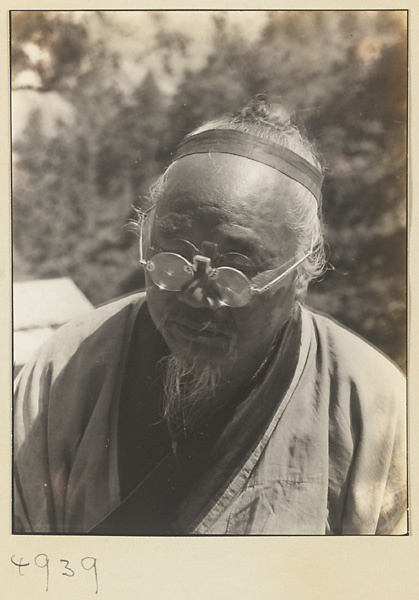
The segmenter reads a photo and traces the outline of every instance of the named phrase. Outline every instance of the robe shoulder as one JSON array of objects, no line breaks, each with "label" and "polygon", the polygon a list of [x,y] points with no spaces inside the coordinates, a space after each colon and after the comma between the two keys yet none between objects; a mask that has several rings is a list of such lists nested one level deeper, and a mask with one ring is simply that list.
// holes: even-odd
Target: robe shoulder
[{"label": "robe shoulder", "polygon": [[340,324],[330,317],[311,310],[305,310],[306,314],[311,322],[317,346],[316,351],[316,366],[320,373],[326,374],[341,383],[345,382],[363,391],[371,400],[378,397],[382,403],[385,399],[398,402],[406,397],[406,380],[404,374],[388,357],[366,340]]},{"label": "robe shoulder", "polygon": [[112,302],[64,325],[51,336],[20,372],[15,381],[14,399],[15,449],[20,446],[36,417],[44,410],[48,411],[63,403],[67,405],[77,395],[77,404],[92,403],[95,396],[94,392],[111,372],[116,373],[118,364],[129,340],[132,325],[145,299],[145,294],[135,294]]},{"label": "robe shoulder", "polygon": [[60,370],[89,337],[96,335],[97,338],[107,339],[125,335],[128,322],[131,316],[137,313],[145,300],[145,293],[136,293],[103,305],[86,314],[63,325],[46,341],[32,358],[24,367],[17,378],[17,382],[24,377],[27,372],[39,365],[53,364],[56,372]]}]

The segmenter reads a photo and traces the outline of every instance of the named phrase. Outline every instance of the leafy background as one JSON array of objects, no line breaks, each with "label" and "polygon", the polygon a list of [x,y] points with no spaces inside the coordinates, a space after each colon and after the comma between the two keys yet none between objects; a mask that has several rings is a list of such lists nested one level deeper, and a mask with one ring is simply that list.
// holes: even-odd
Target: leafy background
[{"label": "leafy background", "polygon": [[125,227],[153,181],[170,162],[171,153],[184,134],[208,118],[239,108],[262,91],[296,111],[296,117],[317,141],[318,149],[325,159],[327,173],[323,202],[331,268],[321,282],[312,285],[307,304],[330,314],[378,346],[404,369],[406,360],[406,150],[407,50],[406,11],[114,11],[13,11],[11,22],[14,280],[70,276],[95,305],[142,287],[143,278],[137,262],[136,238]]}]

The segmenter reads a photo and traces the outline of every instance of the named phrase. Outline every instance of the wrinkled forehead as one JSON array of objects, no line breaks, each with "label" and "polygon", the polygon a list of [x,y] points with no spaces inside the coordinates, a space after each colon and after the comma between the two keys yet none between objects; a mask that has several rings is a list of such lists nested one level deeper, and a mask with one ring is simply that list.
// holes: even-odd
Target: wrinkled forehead
[{"label": "wrinkled forehead", "polygon": [[295,184],[289,178],[268,166],[242,157],[216,153],[212,154],[186,156],[172,165],[167,174],[167,184],[156,208],[156,222],[162,234],[174,237],[193,238],[198,241],[221,235],[247,237],[255,242],[276,245],[280,243],[289,246],[291,233],[289,225],[289,218],[292,199],[295,194]]}]

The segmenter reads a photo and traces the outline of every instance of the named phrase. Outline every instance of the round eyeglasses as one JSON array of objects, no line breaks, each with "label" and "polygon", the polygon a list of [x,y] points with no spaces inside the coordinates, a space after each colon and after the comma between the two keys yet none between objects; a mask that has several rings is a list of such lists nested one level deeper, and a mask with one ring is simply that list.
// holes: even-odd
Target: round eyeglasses
[{"label": "round eyeglasses", "polygon": [[[148,272],[152,281],[159,289],[174,292],[179,292],[185,289],[196,279],[207,278],[211,295],[217,300],[219,304],[231,307],[241,307],[246,305],[254,294],[264,293],[278,284],[301,264],[312,252],[311,250],[296,261],[289,261],[280,267],[260,273],[251,280],[239,269],[231,266],[212,266],[212,258],[216,252],[217,245],[209,242],[203,242],[203,252],[210,255],[201,254],[191,243],[184,240],[173,240],[182,243],[193,250],[192,262],[176,252],[164,251],[157,251],[150,259],[145,260],[143,256],[143,225],[147,213],[140,213],[140,242],[140,262]],[[229,256],[241,257],[244,262],[252,262],[246,257],[233,252]],[[263,282],[267,282],[262,285],[257,285]]]}]

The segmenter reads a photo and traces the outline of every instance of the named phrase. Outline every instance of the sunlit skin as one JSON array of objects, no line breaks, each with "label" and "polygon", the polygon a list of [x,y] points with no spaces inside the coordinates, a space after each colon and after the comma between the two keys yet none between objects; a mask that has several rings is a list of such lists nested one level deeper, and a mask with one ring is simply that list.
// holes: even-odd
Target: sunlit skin
[{"label": "sunlit skin", "polygon": [[[248,256],[260,271],[272,269],[296,257],[298,248],[295,234],[288,225],[288,216],[292,210],[294,189],[291,180],[271,167],[242,157],[223,154],[191,155],[178,161],[170,168],[166,189],[158,204],[151,232],[151,243],[166,251],[171,251],[170,239],[181,238],[201,248],[203,241],[217,243],[219,253],[237,252]],[[275,288],[260,295],[254,295],[246,306],[238,308],[221,306],[211,293],[211,284],[205,276],[195,279],[180,292],[171,292],[159,289],[146,272],[147,300],[152,318],[173,353],[186,357],[199,356],[207,362],[223,364],[229,387],[238,387],[251,377],[265,358],[275,337],[291,314],[295,303],[295,273],[291,273]]]}]

